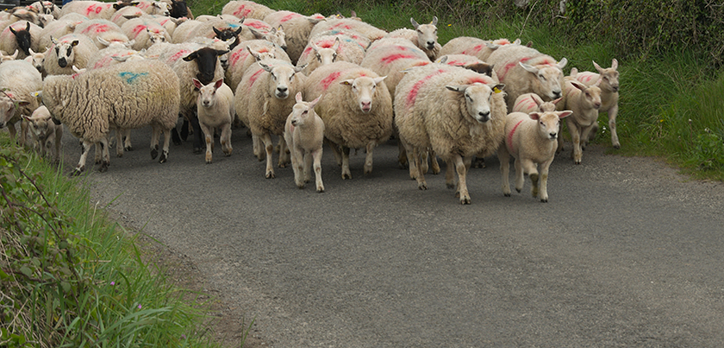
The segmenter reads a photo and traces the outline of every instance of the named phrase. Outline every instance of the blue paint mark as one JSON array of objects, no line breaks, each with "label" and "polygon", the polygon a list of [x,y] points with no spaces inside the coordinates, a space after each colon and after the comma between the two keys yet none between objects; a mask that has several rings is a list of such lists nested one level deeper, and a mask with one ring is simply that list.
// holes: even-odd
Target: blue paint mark
[{"label": "blue paint mark", "polygon": [[132,84],[136,78],[140,77],[141,76],[148,75],[148,73],[140,73],[138,74],[130,72],[122,72],[118,75],[122,78],[127,80],[125,81],[129,84]]},{"label": "blue paint mark", "polygon": [[227,23],[227,25],[231,28],[235,29],[239,27],[240,25],[235,24],[231,23]]}]

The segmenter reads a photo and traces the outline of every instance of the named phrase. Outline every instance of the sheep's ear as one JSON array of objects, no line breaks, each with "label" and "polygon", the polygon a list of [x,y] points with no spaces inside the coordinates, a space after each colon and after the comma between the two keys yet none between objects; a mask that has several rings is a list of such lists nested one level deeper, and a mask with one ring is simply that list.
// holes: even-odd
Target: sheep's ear
[{"label": "sheep's ear", "polygon": [[16,36],[17,34],[17,33],[12,26],[8,26],[9,29],[11,33],[15,34]]},{"label": "sheep's ear", "polygon": [[12,56],[10,56],[14,59],[16,59],[19,53],[19,52],[16,48],[16,50]]},{"label": "sheep's ear", "polygon": [[530,114],[529,112],[529,117],[534,120],[538,120],[540,117],[541,116],[539,112],[531,112]]},{"label": "sheep's ear", "polygon": [[296,67],[294,69],[296,73],[300,73],[301,72],[307,67],[308,63],[303,65],[302,66]]},{"label": "sheep's ear", "polygon": [[498,84],[497,84],[491,88],[493,91],[493,93],[501,93],[503,90],[505,86],[505,84],[500,83]]},{"label": "sheep's ear", "polygon": [[21,117],[24,121],[25,120],[29,122],[31,122],[34,120],[30,119],[32,118],[26,115],[21,115]]},{"label": "sheep's ear", "polygon": [[570,83],[576,88],[582,91],[586,90],[587,88],[588,87],[581,83],[580,83],[577,81],[571,81]]},{"label": "sheep's ear", "polygon": [[30,23],[28,20],[26,27],[26,31],[30,31]]},{"label": "sheep's ear", "polygon": [[130,20],[131,19],[138,18],[143,14],[137,13],[133,14],[131,14],[123,15],[123,17]]},{"label": "sheep's ear", "polygon": [[561,119],[569,116],[574,113],[570,110],[564,110],[566,111],[557,112],[558,116]]},{"label": "sheep's ear", "polygon": [[303,101],[302,94],[303,93],[299,92],[295,95],[295,99],[296,103],[299,103]]},{"label": "sheep's ear", "polygon": [[[518,38],[511,44],[515,45],[519,45],[521,44],[521,40],[522,39]],[[532,46],[532,41],[531,44]]]},{"label": "sheep's ear", "polygon": [[192,78],[193,83],[196,88],[199,89],[202,87],[203,87],[203,85],[198,79],[194,78]]},{"label": "sheep's ear", "polygon": [[29,51],[31,55],[33,55],[37,52],[35,52],[30,48],[29,47]]},{"label": "sheep's ear", "polygon": [[196,59],[198,56],[197,52],[193,52],[185,57],[181,58],[185,61],[190,61]]},{"label": "sheep's ear", "polygon": [[234,34],[238,36],[241,32],[243,28],[244,27],[239,27],[235,32],[234,30]]},{"label": "sheep's ear", "polygon": [[567,58],[563,57],[556,65],[561,69],[563,69],[566,65],[568,61],[567,62]]},{"label": "sheep's ear", "polygon": [[415,18],[410,18],[410,21],[414,29],[416,29],[420,26],[419,25],[414,19]]},{"label": "sheep's ear", "polygon": [[34,97],[38,98],[42,98],[42,90],[40,90],[38,91],[33,92],[30,94]]},{"label": "sheep's ear", "polygon": [[260,62],[257,63],[267,72],[271,72],[273,68],[273,67],[264,63]]},{"label": "sheep's ear", "polygon": [[603,75],[600,75],[599,79],[595,82],[593,86],[596,86],[599,87],[603,80]]},{"label": "sheep's ear", "polygon": [[433,20],[431,23],[433,26],[437,26],[438,20],[439,19],[435,16],[434,15]]},{"label": "sheep's ear", "polygon": [[444,64],[447,62],[448,58],[448,56],[446,55],[444,56],[443,56],[439,58],[438,57],[437,63]]},{"label": "sheep's ear", "polygon": [[78,45],[79,44],[79,40],[74,40],[71,44],[72,47],[74,47]]},{"label": "sheep's ear", "polygon": [[283,33],[284,31],[283,27],[281,26],[283,25],[279,25],[276,29],[276,32],[280,32]]},{"label": "sheep's ear", "polygon": [[525,69],[527,71],[531,73],[536,74],[538,73],[539,69],[528,64],[527,64],[520,62],[519,61],[519,65]]},{"label": "sheep's ear", "polygon": [[373,79],[373,80],[375,84],[376,85],[380,84],[387,76],[381,76],[383,77],[378,77]]},{"label": "sheep's ear", "polygon": [[617,70],[618,64],[617,58],[616,60],[615,57],[612,61],[612,63],[611,68],[615,70]]},{"label": "sheep's ear", "polygon": [[470,64],[465,66],[465,68],[476,72],[480,74],[484,74],[492,78],[493,66],[486,63],[473,63],[475,64]]},{"label": "sheep's ear", "polygon": [[234,44],[236,42],[236,38],[235,36],[225,41],[226,44],[230,46]]},{"label": "sheep's ear", "polygon": [[501,46],[496,44],[495,44],[491,42],[486,42],[485,44],[487,48],[491,50],[495,50],[499,48]]},{"label": "sheep's ear", "polygon": [[455,86],[449,85],[444,86],[449,90],[452,91],[460,93],[464,93],[465,91],[469,86],[470,85],[459,85]]},{"label": "sheep's ear", "polygon": [[215,34],[219,37],[221,36],[222,32],[216,28],[214,27],[212,27],[213,30]]},{"label": "sheep's ear", "polygon": [[58,43],[57,39],[55,38],[51,35],[50,37],[51,41],[54,45],[57,45]]},{"label": "sheep's ear", "polygon": [[21,100],[17,101],[17,102],[19,106],[23,106],[24,107],[29,105],[31,103],[29,102],[24,100]]},{"label": "sheep's ear", "polygon": [[127,59],[131,56],[111,56],[112,59],[118,62],[123,62],[127,61]]},{"label": "sheep's ear", "polygon": [[254,57],[256,61],[259,61],[260,59],[260,54],[256,51],[251,48],[248,45],[245,47],[248,52]]},{"label": "sheep's ear", "polygon": [[223,84],[224,83],[224,79],[222,78],[218,80],[217,80],[214,85],[215,89],[216,89],[220,88]]},{"label": "sheep's ear", "polygon": [[323,95],[321,95],[309,103],[309,108],[312,109],[313,109],[320,100],[321,99]]},{"label": "sheep's ear", "polygon": [[572,67],[569,76],[573,77],[577,77],[578,73],[578,69],[576,67]]},{"label": "sheep's ear", "polygon": [[264,39],[264,38],[263,34],[255,30],[250,28],[250,30],[256,39]]},{"label": "sheep's ear", "polygon": [[349,80],[344,80],[339,83],[345,85],[349,86],[352,86],[354,82],[354,79],[347,79]]},{"label": "sheep's ear", "polygon": [[215,50],[216,55],[219,56],[223,55],[229,52],[229,50]]},{"label": "sheep's ear", "polygon": [[338,37],[336,37],[335,40],[335,42],[332,47],[332,50],[336,52],[339,48],[341,44],[340,38]]},{"label": "sheep's ear", "polygon": [[603,71],[604,69],[598,65],[595,61],[592,61],[595,68],[599,73],[603,73]]},{"label": "sheep's ear", "polygon": [[563,99],[563,98],[561,98],[563,97],[556,99],[551,102],[556,105]]},{"label": "sheep's ear", "polygon": [[100,37],[97,37],[98,42],[99,42],[105,46],[106,46],[106,47],[110,45],[110,42],[106,40],[99,36]]}]

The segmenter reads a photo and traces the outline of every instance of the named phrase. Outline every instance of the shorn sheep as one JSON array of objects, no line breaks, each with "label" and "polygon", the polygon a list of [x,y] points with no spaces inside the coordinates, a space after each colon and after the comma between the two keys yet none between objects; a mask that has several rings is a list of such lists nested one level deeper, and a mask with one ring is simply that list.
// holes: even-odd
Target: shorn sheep
[{"label": "shorn sheep", "polygon": [[[601,80],[600,78],[593,86],[587,86],[577,81],[566,81],[566,86],[565,105],[557,104],[559,109],[573,110],[573,114],[565,120],[570,134],[573,145],[572,157],[576,165],[581,163],[583,151],[589,138],[590,133],[597,125],[598,114],[601,106],[601,90],[599,87]],[[563,140],[559,137],[558,144],[559,153],[563,147]]]},{"label": "shorn sheep", "polygon": [[492,64],[499,80],[506,85],[507,101],[508,109],[512,109],[514,102],[519,95],[526,93],[537,93],[544,101],[548,101],[560,98],[563,94],[564,75],[561,69],[566,65],[567,59],[563,57],[559,63],[550,56],[543,54],[536,50],[525,46],[515,45],[506,45],[498,48],[487,58],[487,63]]},{"label": "shorn sheep", "polygon": [[41,156],[49,157],[52,162],[58,162],[60,158],[60,152],[63,130],[62,124],[56,124],[46,106],[43,105],[36,109],[30,117],[24,115],[23,118],[28,122],[31,135],[36,144],[37,149]]},{"label": "shorn sheep", "polygon": [[322,97],[321,95],[311,102],[304,102],[302,98],[302,93],[298,92],[295,97],[296,103],[293,108],[292,113],[288,116],[285,127],[284,136],[286,142],[291,152],[291,159],[295,183],[299,189],[305,188],[305,183],[311,181],[311,171],[313,166],[315,176],[315,183],[317,192],[324,192],[324,188],[321,171],[321,160],[323,152],[324,128],[324,121],[315,113],[314,108]]},{"label": "shorn sheep", "polygon": [[[392,99],[386,86],[383,81],[385,77],[381,77],[373,71],[348,62],[337,62],[317,68],[308,78],[304,94],[308,100],[326,94],[316,106],[316,111],[325,122],[325,136],[329,141],[338,163],[342,165],[342,179],[352,179],[349,164],[349,155],[350,149],[364,148],[366,152],[364,174],[371,174],[373,166],[373,152],[375,147],[388,139],[392,134],[392,121],[393,117]],[[341,157],[339,153],[341,147]]]},{"label": "shorn sheep", "polygon": [[[241,120],[249,125],[253,137],[263,142],[265,154],[261,154],[261,149],[255,149],[255,154],[260,160],[266,156],[265,178],[275,178],[272,160],[273,145],[271,135],[283,136],[286,119],[291,112],[296,101],[289,96],[303,90],[305,78],[300,69],[293,66],[289,62],[278,60],[266,60],[250,67],[245,73],[236,90],[234,103],[236,112]],[[279,167],[284,167],[287,162],[285,143],[282,136],[280,143]]]},{"label": "shorn sheep", "polygon": [[609,128],[611,132],[611,141],[614,148],[619,149],[620,145],[616,129],[616,120],[618,112],[619,88],[619,72],[617,71],[618,61],[613,58],[611,68],[601,68],[594,60],[593,64],[599,73],[588,72],[586,71],[577,73],[576,78],[578,81],[588,86],[592,85],[602,77],[602,81],[599,86],[601,89],[601,106],[598,112],[607,112]]},{"label": "shorn sheep", "polygon": [[100,171],[106,171],[110,163],[108,151],[108,134],[111,128],[130,129],[151,125],[153,129],[151,144],[151,159],[158,157],[158,144],[161,131],[165,134],[163,147],[159,163],[167,162],[170,139],[170,132],[177,122],[179,106],[179,79],[169,67],[160,61],[148,59],[118,64],[102,69],[90,70],[76,76],[48,76],[44,82],[42,94],[43,101],[53,116],[67,126],[71,133],[82,140],[83,152],[74,173],[78,174],[84,170],[87,155],[92,145],[99,143],[102,147],[102,160]]},{"label": "shorn sheep", "polygon": [[[419,154],[431,148],[448,164],[447,187],[454,187],[452,168],[456,170],[458,177],[456,193],[459,197],[461,204],[471,204],[466,182],[466,176],[473,157],[477,155],[487,156],[495,153],[504,137],[506,107],[502,90],[503,85],[497,83],[489,77],[463,68],[449,67],[455,71],[445,72],[438,68],[439,64],[411,69],[398,85],[395,98],[395,121],[403,144],[416,163],[415,167],[419,169]],[[424,190],[428,188],[422,172],[418,170],[416,177],[419,189]],[[412,171],[413,165],[411,158],[410,165]]]},{"label": "shorn sheep", "polygon": [[515,160],[515,187],[517,192],[521,192],[524,184],[524,173],[528,174],[531,180],[531,193],[534,198],[540,196],[541,202],[548,202],[547,184],[549,168],[554,158],[557,146],[557,139],[559,135],[559,120],[570,115],[572,111],[567,110],[559,112],[553,111],[525,113],[521,112],[514,112],[507,115],[505,123],[505,135],[504,144],[500,145],[498,152],[502,176],[502,186],[504,195],[509,197],[511,193],[509,182],[509,156],[513,156]]},{"label": "shorn sheep", "polygon": [[200,127],[204,133],[206,145],[206,152],[205,159],[207,164],[212,163],[212,155],[214,144],[214,129],[221,129],[220,142],[223,152],[226,156],[230,156],[232,151],[231,140],[231,124],[234,117],[234,96],[232,90],[220,79],[210,84],[204,85],[197,79],[193,78],[193,82],[195,87],[199,90],[199,94],[197,102],[197,112]]}]

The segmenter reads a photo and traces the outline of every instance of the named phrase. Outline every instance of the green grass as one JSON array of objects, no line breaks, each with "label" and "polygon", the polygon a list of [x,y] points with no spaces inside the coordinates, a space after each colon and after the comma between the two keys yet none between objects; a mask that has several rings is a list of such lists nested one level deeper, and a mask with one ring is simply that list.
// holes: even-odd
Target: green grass
[{"label": "green grass", "polygon": [[51,167],[35,155],[11,146],[4,132],[0,137],[0,182],[1,186],[0,207],[0,328],[0,347],[213,347],[218,346],[204,338],[204,303],[193,303],[194,294],[172,286],[158,267],[145,261],[136,241],[119,225],[110,221],[101,207],[91,205],[89,191],[82,178],[72,180],[62,176],[63,170]]}]

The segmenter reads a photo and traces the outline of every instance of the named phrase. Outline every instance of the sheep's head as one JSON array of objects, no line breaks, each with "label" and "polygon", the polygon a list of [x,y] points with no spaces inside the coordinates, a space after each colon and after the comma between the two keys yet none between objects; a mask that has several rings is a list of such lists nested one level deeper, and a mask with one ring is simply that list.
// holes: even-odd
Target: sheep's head
[{"label": "sheep's head", "polygon": [[166,16],[166,17],[170,16],[170,12],[168,7],[168,3],[161,1],[154,1],[152,4],[152,8],[150,14],[153,15]]},{"label": "sheep's head", "polygon": [[568,110],[556,112],[557,111],[536,112],[530,113],[529,116],[532,119],[538,121],[538,131],[541,137],[551,140],[557,140],[558,136],[559,127],[560,119],[564,118],[572,114],[572,111]]},{"label": "sheep's head", "polygon": [[[230,28],[228,28],[220,30],[214,27],[213,28],[215,35],[216,33],[215,37],[222,41],[226,41],[235,38],[235,43],[239,42],[238,37],[238,36],[241,32],[243,28],[243,27],[239,26],[238,29]],[[233,47],[230,48],[233,49]]]},{"label": "sheep's head", "polygon": [[153,31],[146,28],[146,30],[149,36],[149,40],[150,40],[152,44],[166,42],[166,33],[159,30],[160,31]]},{"label": "sheep's head", "polygon": [[307,66],[297,67],[296,68],[289,64],[278,64],[270,65],[263,62],[257,63],[267,72],[270,74],[271,80],[268,86],[269,90],[268,93],[273,95],[278,99],[285,99],[296,89],[293,83],[297,73]]},{"label": "sheep's head", "polygon": [[417,33],[418,39],[418,46],[423,47],[428,50],[433,50],[437,41],[437,28],[438,18],[435,16],[430,24],[425,24],[419,25],[412,17],[410,20]]},{"label": "sheep's head", "polygon": [[62,68],[73,65],[74,59],[74,48],[79,44],[79,40],[74,40],[70,42],[60,42],[55,39],[51,37],[54,47],[58,62],[58,65]]},{"label": "sheep's head", "polygon": [[214,106],[215,98],[215,94],[218,89],[223,85],[223,78],[219,79],[215,82],[204,85],[198,79],[194,78],[192,80],[195,87],[199,90],[199,94],[197,100],[198,105],[200,105],[205,108],[209,108]]},{"label": "sheep's head", "polygon": [[552,100],[560,98],[562,94],[563,79],[564,77],[562,69],[567,63],[567,59],[563,58],[561,61],[554,65],[542,64],[543,65],[534,66],[520,62],[519,63],[526,71],[533,75],[530,79],[533,91],[545,100]]},{"label": "sheep's head", "polygon": [[288,48],[285,41],[285,33],[281,25],[277,28],[273,28],[267,32],[263,32],[255,30],[250,28],[250,30],[257,40],[258,39],[265,40],[271,42],[285,50]]},{"label": "sheep's head", "polygon": [[294,126],[303,126],[309,119],[315,115],[314,108],[321,98],[322,94],[311,102],[304,102],[302,97],[302,93],[298,92],[295,97],[296,104],[293,107],[290,117],[291,118],[290,123]]},{"label": "sheep's head", "polygon": [[199,73],[196,76],[202,83],[207,84],[213,81],[216,69],[216,65],[219,60],[218,57],[229,52],[218,50],[211,48],[205,47],[195,51],[183,58],[184,61],[196,61]]},{"label": "sheep's head", "polygon": [[480,123],[485,123],[491,119],[491,106],[493,102],[493,94],[502,90],[504,86],[503,84],[498,84],[492,87],[482,83],[475,83],[468,85],[459,85],[455,86],[449,85],[445,87],[449,90],[461,94],[464,98],[466,110],[470,116]]},{"label": "sheep's head", "polygon": [[618,63],[615,57],[612,61],[612,65],[611,68],[604,69],[599,66],[595,61],[593,63],[595,68],[597,69],[603,80],[602,87],[609,90],[613,92],[618,92],[619,88],[619,72],[617,71]]},{"label": "sheep's head", "polygon": [[171,2],[170,17],[177,18],[189,17],[188,16],[188,8],[186,2],[183,0],[172,0]]},{"label": "sheep's head", "polygon": [[30,22],[27,22],[25,29],[19,29],[15,28],[11,25],[8,29],[15,35],[17,44],[20,49],[24,52],[26,56],[30,55],[29,48],[30,50],[31,45]]},{"label": "sheep's head", "polygon": [[31,63],[37,70],[42,72],[43,66],[43,61],[44,61],[47,50],[42,53],[33,52],[31,48],[30,51],[29,49],[30,55],[25,58],[25,60]]},{"label": "sheep's head", "polygon": [[30,117],[26,116],[22,116],[29,122],[30,130],[40,139],[44,139],[48,137],[55,129],[55,125],[52,120],[50,113],[46,106],[41,106],[35,110]]},{"label": "sheep's head", "polygon": [[273,47],[267,50],[261,51],[257,51],[253,49],[249,46],[247,44],[246,49],[246,50],[250,52],[250,54],[254,57],[256,62],[265,61],[263,60],[271,59],[275,59],[276,57],[276,53],[274,48]]},{"label": "sheep's head", "polygon": [[600,78],[595,84],[591,86],[587,86],[577,81],[571,81],[571,85],[576,88],[580,90],[582,94],[581,98],[583,98],[588,105],[594,109],[599,109],[601,106],[601,92],[600,86],[602,79]]},{"label": "sheep's head", "polygon": [[330,64],[336,61],[337,57],[337,53],[340,45],[340,40],[337,36],[333,45],[329,47],[320,47],[311,42],[311,46],[315,52],[316,58],[321,65],[325,65]]},{"label": "sheep's head", "polygon": [[356,99],[356,102],[362,113],[370,113],[374,106],[373,102],[375,98],[375,93],[377,85],[381,83],[387,76],[373,78],[371,77],[364,76],[354,79],[350,79],[339,82],[344,85],[350,86]]},{"label": "sheep's head", "polygon": [[16,49],[13,55],[5,55],[0,52],[0,63],[8,61],[11,61],[16,59],[19,53],[20,52]]}]

